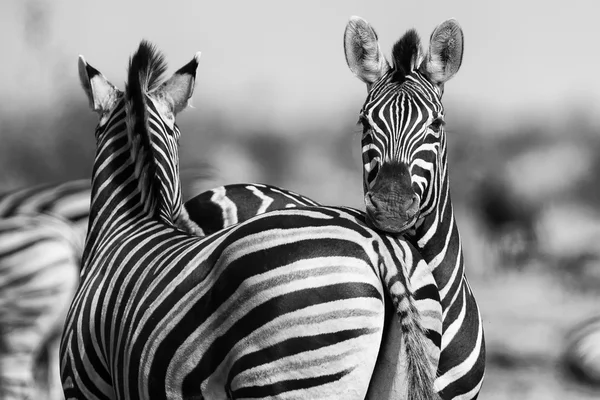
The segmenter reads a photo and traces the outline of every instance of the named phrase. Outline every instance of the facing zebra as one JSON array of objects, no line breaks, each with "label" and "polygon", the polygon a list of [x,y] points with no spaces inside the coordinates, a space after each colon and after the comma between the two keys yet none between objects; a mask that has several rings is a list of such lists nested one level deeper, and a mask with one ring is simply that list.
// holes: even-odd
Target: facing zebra
[{"label": "facing zebra", "polygon": [[404,233],[409,241],[415,245],[432,270],[439,289],[443,310],[443,326],[442,349],[435,387],[443,399],[473,399],[477,397],[483,381],[485,365],[485,349],[483,327],[478,307],[465,275],[460,237],[454,217],[449,188],[444,110],[441,100],[445,84],[460,68],[463,52],[463,32],[456,20],[448,20],[436,27],[431,36],[429,50],[423,55],[419,37],[415,30],[408,30],[394,46],[392,51],[393,65],[389,65],[380,48],[375,30],[360,17],[351,17],[344,35],[344,48],[349,69],[360,79],[367,84],[368,94],[360,113],[360,121],[364,128],[362,141],[363,179],[368,220],[375,228],[392,233]]},{"label": "facing zebra", "polygon": [[[405,241],[392,253],[380,236],[363,224],[355,212],[327,207],[308,207],[270,212],[206,238],[197,238],[178,228],[191,225],[183,220],[177,148],[180,133],[174,121],[175,115],[184,109],[193,91],[197,57],[161,85],[160,80],[165,68],[163,58],[145,41],[131,59],[126,92],[122,93],[81,58],[80,76],[91,105],[101,118],[96,131],[97,148],[92,181],[92,201],[80,284],[68,314],[61,344],[61,374],[66,399],[144,398],[329,398],[364,399],[379,350],[382,335],[385,291],[390,295],[400,319],[407,350],[409,398],[434,398],[431,383],[436,366],[427,354],[425,332],[404,275],[418,267],[429,272],[416,251]],[[431,276],[428,286],[437,289]]]}]

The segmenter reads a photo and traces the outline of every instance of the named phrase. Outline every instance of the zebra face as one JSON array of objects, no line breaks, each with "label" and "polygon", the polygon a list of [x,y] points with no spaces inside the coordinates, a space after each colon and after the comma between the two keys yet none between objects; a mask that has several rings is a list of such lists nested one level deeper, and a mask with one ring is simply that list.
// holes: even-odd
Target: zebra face
[{"label": "zebra face", "polygon": [[448,20],[437,27],[432,34],[430,47],[426,55],[422,54],[419,37],[414,30],[410,30],[395,44],[392,52],[393,66],[389,65],[380,49],[376,33],[367,22],[354,16],[347,25],[344,40],[346,59],[352,72],[367,84],[368,94],[358,119],[363,125],[362,149],[363,169],[363,183],[368,220],[374,227],[387,232],[400,233],[414,227],[420,216],[425,216],[434,209],[440,188],[441,174],[445,169],[442,154],[445,148],[444,111],[441,101],[444,85],[458,70],[462,61],[463,41],[462,31],[456,21]]},{"label": "zebra face", "polygon": [[376,228],[389,232],[402,232],[413,227],[420,214],[425,215],[431,206],[439,168],[439,157],[443,131],[443,109],[435,87],[427,83],[419,73],[415,72],[399,85],[392,76],[375,84],[367,99],[360,114],[360,121],[363,126],[362,148],[363,176],[366,209],[369,220]]}]

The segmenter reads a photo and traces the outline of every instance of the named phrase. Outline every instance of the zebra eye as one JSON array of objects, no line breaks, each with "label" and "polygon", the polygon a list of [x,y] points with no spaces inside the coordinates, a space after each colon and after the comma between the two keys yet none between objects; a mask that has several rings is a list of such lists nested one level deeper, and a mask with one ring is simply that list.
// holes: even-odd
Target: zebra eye
[{"label": "zebra eye", "polygon": [[436,133],[440,133],[441,129],[445,123],[444,122],[441,118],[437,118],[431,123],[430,128],[431,130]]}]

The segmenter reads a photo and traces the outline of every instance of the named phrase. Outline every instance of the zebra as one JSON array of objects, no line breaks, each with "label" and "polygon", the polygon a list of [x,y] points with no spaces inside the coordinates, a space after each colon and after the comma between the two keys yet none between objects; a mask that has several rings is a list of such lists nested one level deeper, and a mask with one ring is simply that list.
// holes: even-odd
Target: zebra
[{"label": "zebra", "polygon": [[579,381],[596,387],[600,387],[600,315],[596,315],[580,323],[571,329],[566,338],[566,344],[562,359],[562,363],[569,375]]},{"label": "zebra", "polygon": [[377,229],[394,234],[403,234],[419,251],[432,270],[439,289],[443,310],[443,327],[442,348],[435,386],[436,391],[445,399],[476,399],[483,383],[485,364],[485,345],[482,319],[475,298],[466,278],[460,237],[456,223],[450,198],[444,114],[444,110],[441,100],[445,83],[456,74],[462,62],[463,48],[463,32],[457,20],[449,19],[437,26],[431,34],[429,48],[423,55],[417,31],[409,29],[395,44],[392,51],[393,65],[389,64],[379,46],[377,34],[368,22],[359,17],[351,17],[344,32],[344,51],[350,71],[366,84],[368,94],[359,115],[359,123],[363,126],[362,148],[364,200],[369,223]]},{"label": "zebra", "polygon": [[[192,235],[199,231],[182,207],[177,149],[180,134],[174,116],[185,109],[193,92],[199,53],[164,83],[165,59],[149,42],[143,41],[130,61],[126,91],[122,92],[80,56],[79,77],[92,109],[98,113],[89,223],[83,254],[80,282],[67,316],[60,345],[61,379],[66,399],[179,398],[364,398],[378,356],[384,319],[384,294],[390,295],[405,339],[409,399],[435,398],[432,386],[435,367],[426,335],[426,320],[434,328],[436,317],[428,318],[417,311],[412,291],[432,292],[432,316],[437,314],[441,333],[441,307],[431,270],[406,240],[391,246],[361,220],[361,215],[341,207],[300,207],[266,213],[204,238]],[[420,268],[424,285],[411,291],[405,276]]]},{"label": "zebra", "polygon": [[[50,398],[56,399],[60,392],[58,373],[58,334],[78,281],[78,260],[81,255],[83,240],[74,234],[70,225],[58,218],[42,214],[34,215],[23,214],[0,218],[0,399]],[[34,374],[34,367],[39,355],[47,357],[49,365],[56,366],[47,370],[47,374]],[[55,349],[44,354],[44,349]]]}]

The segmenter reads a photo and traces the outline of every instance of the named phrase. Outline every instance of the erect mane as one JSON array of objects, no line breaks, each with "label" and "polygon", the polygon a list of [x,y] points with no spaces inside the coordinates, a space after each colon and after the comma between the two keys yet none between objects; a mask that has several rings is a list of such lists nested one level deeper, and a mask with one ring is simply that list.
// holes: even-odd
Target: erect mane
[{"label": "erect mane", "polygon": [[163,54],[152,44],[146,40],[142,40],[138,49],[130,59],[128,79],[128,86],[133,84],[139,82],[141,90],[147,93],[155,89],[159,86],[167,69],[167,65]]},{"label": "erect mane", "polygon": [[392,51],[392,55],[394,66],[394,80],[401,82],[404,81],[406,75],[410,73],[414,68],[418,67],[421,55],[421,51],[420,38],[418,34],[414,29],[410,29],[394,44]]},{"label": "erect mane", "polygon": [[130,59],[126,88],[127,122],[129,138],[131,146],[131,155],[135,168],[135,177],[137,178],[144,208],[148,213],[153,214],[158,196],[158,186],[154,182],[157,168],[148,127],[147,94],[157,88],[162,81],[167,67],[164,57],[152,44],[144,40],[140,44],[138,49]]}]

